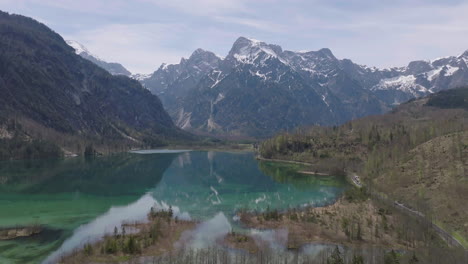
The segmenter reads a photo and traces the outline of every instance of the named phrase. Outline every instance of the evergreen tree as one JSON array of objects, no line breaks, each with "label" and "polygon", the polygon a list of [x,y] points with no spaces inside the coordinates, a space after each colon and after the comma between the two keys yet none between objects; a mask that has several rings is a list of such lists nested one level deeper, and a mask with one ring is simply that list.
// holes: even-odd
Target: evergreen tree
[{"label": "evergreen tree", "polygon": [[341,255],[341,253],[338,247],[339,246],[336,246],[330,257],[327,260],[327,264],[344,264],[344,261]]},{"label": "evergreen tree", "polygon": [[413,255],[409,261],[409,264],[412,264],[419,263],[419,260],[416,256],[414,252],[413,251]]},{"label": "evergreen tree", "polygon": [[359,255],[354,255],[351,263],[354,264],[364,264],[364,259],[361,255],[357,256]]},{"label": "evergreen tree", "polygon": [[384,257],[384,264],[399,264],[400,262],[398,254],[393,250],[391,250],[391,251],[385,254]]}]

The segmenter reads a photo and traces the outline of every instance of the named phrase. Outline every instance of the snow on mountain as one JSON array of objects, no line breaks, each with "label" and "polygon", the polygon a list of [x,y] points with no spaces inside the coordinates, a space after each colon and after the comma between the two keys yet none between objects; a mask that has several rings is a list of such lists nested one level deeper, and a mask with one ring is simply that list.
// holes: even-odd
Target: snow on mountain
[{"label": "snow on mountain", "polygon": [[81,55],[82,53],[86,53],[86,54],[95,58],[102,61],[98,56],[94,55],[90,52],[89,51],[85,46],[78,42],[73,40],[66,40],[66,43],[70,46],[75,49],[75,53],[78,55]]},{"label": "snow on mountain", "polygon": [[138,74],[133,74],[130,76],[133,80],[134,79],[138,81],[141,81],[149,78],[149,76],[150,78],[152,74],[140,74],[136,73]]},{"label": "snow on mountain", "polygon": [[412,94],[414,97],[418,97],[421,93],[426,93],[431,92],[423,86],[416,83],[416,77],[413,75],[402,75],[394,78],[382,79],[379,84],[371,89],[378,90],[376,89],[383,90],[396,89],[404,92]]},{"label": "snow on mountain", "polygon": [[465,76],[465,80],[468,76],[468,71],[463,56],[457,57],[450,56],[448,57],[443,57],[428,61],[421,61],[411,62],[406,69],[406,70],[396,77],[386,78],[381,79],[375,86],[371,87],[371,90],[397,90],[411,95],[415,97],[423,96],[437,91],[457,87],[455,86],[465,84],[464,82],[454,81],[450,80],[452,76],[460,74]]},{"label": "snow on mountain", "polygon": [[233,58],[240,63],[245,64],[254,64],[258,63],[264,65],[267,60],[271,58],[275,58],[285,64],[288,64],[288,62],[282,58],[281,53],[283,52],[280,46],[268,44],[264,42],[249,38],[241,37],[237,39],[227,57]]},{"label": "snow on mountain", "polygon": [[114,75],[121,75],[130,76],[131,74],[127,69],[120,64],[118,63],[110,63],[105,61],[101,59],[97,56],[93,54],[83,45],[76,41],[72,40],[66,40],[66,43],[70,46],[75,49],[75,53],[88,60],[92,62]]}]

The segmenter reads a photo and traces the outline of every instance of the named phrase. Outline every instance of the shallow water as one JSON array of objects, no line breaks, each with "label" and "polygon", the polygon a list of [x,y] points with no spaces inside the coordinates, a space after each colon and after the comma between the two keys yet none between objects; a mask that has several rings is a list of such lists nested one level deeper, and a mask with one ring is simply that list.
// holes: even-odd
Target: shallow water
[{"label": "shallow water", "polygon": [[[257,210],[274,209],[283,209],[300,206],[321,206],[329,204],[336,200],[346,187],[345,181],[339,177],[302,175],[295,172],[294,165],[282,165],[256,161],[252,153],[240,153],[189,151],[155,151],[146,151],[142,153],[130,153],[87,160],[78,158],[62,160],[20,161],[0,162],[0,229],[18,225],[41,224],[47,228],[38,236],[7,241],[0,241],[0,263],[38,263],[54,257],[101,237],[103,233],[110,232],[123,221],[135,221],[144,219],[151,206],[166,208],[171,205],[179,218],[204,220],[221,219],[220,232],[227,228],[236,227],[235,211],[244,208]],[[204,238],[203,231],[194,234],[195,238]],[[200,243],[198,239],[193,243]]]}]

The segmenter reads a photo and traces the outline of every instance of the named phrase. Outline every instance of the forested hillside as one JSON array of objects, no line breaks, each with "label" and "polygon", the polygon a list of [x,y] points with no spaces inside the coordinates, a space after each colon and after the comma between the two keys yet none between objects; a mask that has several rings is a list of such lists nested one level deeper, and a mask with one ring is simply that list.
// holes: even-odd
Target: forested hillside
[{"label": "forested hillside", "polygon": [[434,216],[439,223],[462,237],[468,237],[468,213],[462,201],[466,200],[468,191],[468,113],[466,106],[468,99],[468,88],[459,88],[432,95],[426,98],[405,103],[388,114],[368,117],[349,122],[339,127],[314,127],[298,129],[293,133],[283,133],[262,143],[259,152],[265,158],[301,161],[312,163],[315,170],[336,173],[341,171],[350,174],[356,173],[361,176],[368,187],[384,192],[396,200],[401,200],[419,210]]},{"label": "forested hillside", "polygon": [[46,152],[52,155],[57,155],[57,146],[66,151],[82,153],[87,145],[93,144],[99,148],[109,149],[162,145],[171,140],[187,138],[187,134],[176,128],[157,97],[145,89],[136,81],[124,76],[113,76],[91,62],[82,58],[57,34],[42,24],[30,18],[0,12],[0,142],[2,151],[0,158],[19,157],[34,157],[38,153]]}]

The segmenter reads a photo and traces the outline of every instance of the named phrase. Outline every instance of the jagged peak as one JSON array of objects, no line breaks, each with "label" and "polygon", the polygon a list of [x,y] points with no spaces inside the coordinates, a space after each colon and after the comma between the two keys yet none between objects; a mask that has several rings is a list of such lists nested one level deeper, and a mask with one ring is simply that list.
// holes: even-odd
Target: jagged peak
[{"label": "jagged peak", "polygon": [[220,57],[213,52],[205,50],[201,48],[198,48],[193,52],[189,58],[189,60],[202,56],[211,58],[215,59],[213,58],[221,59]]},{"label": "jagged peak", "polygon": [[236,60],[244,62],[249,61],[251,62],[261,54],[267,54],[267,56],[278,58],[282,61],[281,56],[283,52],[282,48],[280,46],[272,44],[267,44],[267,43],[254,39],[240,36],[234,43],[227,57],[235,58]]},{"label": "jagged peak", "polygon": [[462,53],[459,57],[463,57],[468,58],[468,50],[466,50],[466,51]]},{"label": "jagged peak", "polygon": [[323,48],[318,51],[318,52],[330,58],[336,59],[336,58],[332,52],[329,48]]},{"label": "jagged peak", "polygon": [[329,48],[322,48],[316,51],[304,50],[295,52],[295,53],[307,55],[313,55],[322,57],[326,57],[332,59],[336,59],[336,58],[332,52]]},{"label": "jagged peak", "polygon": [[191,57],[199,54],[203,54],[208,52],[210,53],[212,53],[201,48],[199,48],[197,49],[192,53]]}]

